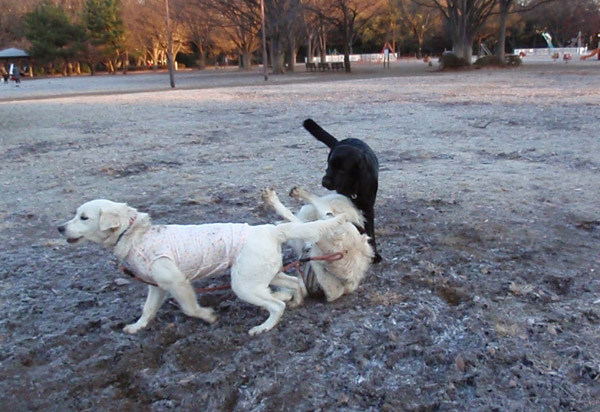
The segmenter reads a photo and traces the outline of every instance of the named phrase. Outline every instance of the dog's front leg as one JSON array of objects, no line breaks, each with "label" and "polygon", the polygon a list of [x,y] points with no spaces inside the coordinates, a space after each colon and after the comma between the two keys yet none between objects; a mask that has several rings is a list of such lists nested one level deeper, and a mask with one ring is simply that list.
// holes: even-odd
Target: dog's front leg
[{"label": "dog's front leg", "polygon": [[165,300],[166,295],[166,291],[154,286],[149,286],[149,290],[147,298],[143,308],[142,314],[138,321],[132,324],[130,324],[124,327],[124,332],[132,334],[147,326],[150,321],[154,318],[159,308]]},{"label": "dog's front leg", "polygon": [[365,231],[369,237],[369,243],[372,247],[374,252],[374,256],[372,260],[373,263],[378,263],[382,261],[382,256],[378,253],[376,241],[375,237],[374,220],[374,211],[372,207],[371,207],[364,211],[365,223]]}]

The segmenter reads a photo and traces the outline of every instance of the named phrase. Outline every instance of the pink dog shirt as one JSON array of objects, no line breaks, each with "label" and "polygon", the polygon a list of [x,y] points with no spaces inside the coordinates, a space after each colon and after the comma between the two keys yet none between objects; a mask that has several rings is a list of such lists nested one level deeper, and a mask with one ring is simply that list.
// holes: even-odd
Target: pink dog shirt
[{"label": "pink dog shirt", "polygon": [[189,225],[166,225],[152,226],[131,249],[124,262],[131,271],[144,280],[151,280],[151,266],[157,259],[165,257],[171,259],[188,279],[210,276],[224,271],[234,263],[245,242],[250,225],[244,224],[237,224],[225,223],[223,224]]}]

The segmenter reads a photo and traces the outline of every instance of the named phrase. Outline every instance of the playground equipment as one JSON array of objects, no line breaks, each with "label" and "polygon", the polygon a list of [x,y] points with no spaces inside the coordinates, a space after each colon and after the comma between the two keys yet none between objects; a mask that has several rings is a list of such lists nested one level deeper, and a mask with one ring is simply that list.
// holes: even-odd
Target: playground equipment
[{"label": "playground equipment", "polygon": [[554,47],[552,43],[552,36],[547,32],[543,32],[542,35],[546,42],[547,42],[548,46],[551,50],[552,52],[554,49]]}]

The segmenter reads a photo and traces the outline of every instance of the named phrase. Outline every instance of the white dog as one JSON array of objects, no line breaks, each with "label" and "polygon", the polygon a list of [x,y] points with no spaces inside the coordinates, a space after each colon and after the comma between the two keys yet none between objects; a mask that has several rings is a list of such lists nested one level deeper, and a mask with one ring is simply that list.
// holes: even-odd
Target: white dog
[{"label": "white dog", "polygon": [[[77,245],[87,240],[101,244],[113,250],[116,256],[137,276],[157,286],[149,286],[148,296],[141,316],[138,321],[125,327],[124,332],[134,333],[143,328],[153,319],[169,291],[186,315],[199,318],[209,323],[215,322],[216,317],[212,309],[200,307],[189,281],[194,278],[210,276],[231,267],[231,288],[240,299],[269,310],[269,318],[248,332],[253,335],[272,329],[279,321],[285,309],[285,301],[290,300],[296,305],[300,304],[306,292],[297,278],[282,273],[281,244],[292,239],[315,242],[345,222],[345,216],[311,223],[293,223],[252,226],[245,224],[167,225],[151,225],[150,217],[125,204],[102,199],[90,201],[79,207],[74,218],[57,228],[67,239],[68,243]],[[271,293],[269,285],[285,288],[288,292]]]},{"label": "white dog", "polygon": [[304,250],[309,249],[309,256],[313,257],[337,253],[343,253],[342,259],[331,261],[324,261],[312,260],[310,264],[316,276],[318,283],[323,290],[328,301],[333,301],[343,295],[354,291],[365,276],[374,255],[374,251],[368,241],[368,236],[359,232],[358,228],[364,228],[365,219],[349,198],[339,194],[330,194],[322,197],[318,197],[301,188],[295,188],[290,192],[291,196],[310,203],[301,208],[299,212],[295,215],[283,205],[273,190],[267,189],[263,191],[263,200],[274,209],[282,217],[291,222],[305,222],[316,221],[333,216],[345,215],[347,219],[346,223],[327,233],[317,241],[308,244],[295,241],[293,247],[300,256]]}]

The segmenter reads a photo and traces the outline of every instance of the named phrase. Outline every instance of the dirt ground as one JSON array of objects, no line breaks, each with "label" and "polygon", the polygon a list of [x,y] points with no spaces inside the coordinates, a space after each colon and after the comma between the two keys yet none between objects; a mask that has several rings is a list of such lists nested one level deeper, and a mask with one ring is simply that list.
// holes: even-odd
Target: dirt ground
[{"label": "dirt ground", "polygon": [[[600,411],[600,213],[600,144],[598,140],[600,61],[526,63],[518,69],[440,73],[419,62],[396,64],[388,72],[376,66],[357,68],[357,75],[300,73],[262,80],[259,73],[191,72],[178,75],[179,89],[168,90],[165,74],[89,78],[24,80],[21,88],[0,84],[0,242],[0,406],[11,411]],[[147,288],[123,276],[111,252],[93,244],[69,248],[55,228],[70,217],[79,203],[101,197],[122,201],[150,214],[157,223],[274,222],[278,217],[261,206],[260,189],[272,186],[293,210],[301,206],[285,195],[296,184],[324,194],[320,184],[328,150],[302,129],[302,120],[311,116],[335,136],[363,138],[378,153],[381,167],[375,224],[383,262],[372,267],[358,291],[331,304],[311,298],[300,308],[288,309],[276,329],[253,338],[246,332],[266,318],[266,312],[237,299],[230,290],[200,295],[201,304],[214,307],[220,319],[213,326],[185,316],[173,302],[166,303],[148,328],[130,337],[121,328],[139,317]],[[229,282],[225,276],[197,282],[198,287]]]}]

